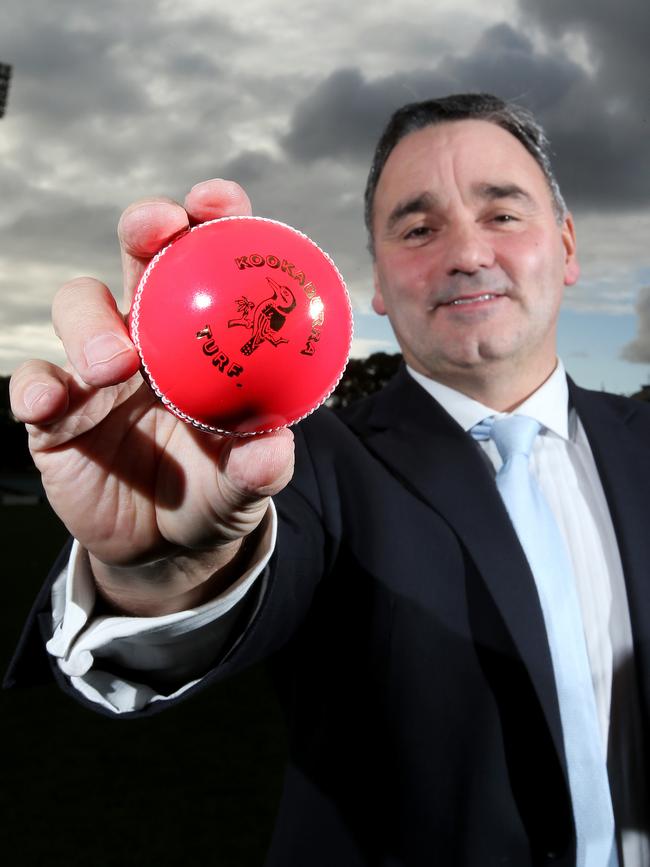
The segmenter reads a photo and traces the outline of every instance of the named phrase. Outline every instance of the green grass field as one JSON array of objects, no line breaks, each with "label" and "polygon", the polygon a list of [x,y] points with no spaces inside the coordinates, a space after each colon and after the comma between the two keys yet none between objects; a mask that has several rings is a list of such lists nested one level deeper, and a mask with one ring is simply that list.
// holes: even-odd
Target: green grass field
[{"label": "green grass field", "polygon": [[[188,865],[227,867],[256,867],[263,862],[281,786],[285,736],[277,704],[263,669],[255,669],[163,714],[148,719],[119,722],[95,715],[64,696],[55,686],[0,692],[0,716],[2,731],[2,862],[14,867],[104,867]],[[4,555],[0,664],[4,670],[33,599],[66,535],[46,506],[1,506],[0,525]]]}]

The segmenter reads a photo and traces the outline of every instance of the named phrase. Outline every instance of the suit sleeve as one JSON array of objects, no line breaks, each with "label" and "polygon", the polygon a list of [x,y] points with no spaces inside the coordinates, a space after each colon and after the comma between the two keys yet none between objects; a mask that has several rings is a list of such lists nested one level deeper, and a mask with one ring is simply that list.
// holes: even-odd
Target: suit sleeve
[{"label": "suit sleeve", "polygon": [[[266,531],[266,557],[236,582],[224,604],[220,598],[192,612],[184,612],[164,618],[88,617],[94,602],[91,575],[77,579],[77,592],[67,570],[76,563],[76,573],[83,572],[83,555],[69,542],[56,562],[33,607],[5,679],[5,687],[44,682],[53,676],[66,692],[91,708],[110,714],[131,715],[152,712],[217,679],[257,661],[286,640],[308,606],[310,597],[309,585],[315,583],[322,564],[318,489],[304,438],[297,433],[298,472],[291,486],[279,499],[281,533],[276,545],[275,531]],[[265,564],[273,550],[272,569]],[[283,570],[283,580],[277,581],[278,569]]]}]

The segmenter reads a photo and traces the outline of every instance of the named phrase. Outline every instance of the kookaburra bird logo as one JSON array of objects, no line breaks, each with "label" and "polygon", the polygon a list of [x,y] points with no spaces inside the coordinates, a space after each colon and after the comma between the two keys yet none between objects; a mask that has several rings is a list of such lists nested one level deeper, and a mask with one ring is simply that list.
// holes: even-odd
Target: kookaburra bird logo
[{"label": "kookaburra bird logo", "polygon": [[266,279],[273,291],[271,295],[260,301],[257,305],[245,296],[237,299],[237,307],[240,317],[228,321],[228,327],[241,326],[253,331],[252,336],[241,348],[242,354],[250,356],[265,340],[275,346],[289,341],[279,335],[287,317],[296,306],[296,300],[294,294],[288,286],[279,284],[267,276]]}]

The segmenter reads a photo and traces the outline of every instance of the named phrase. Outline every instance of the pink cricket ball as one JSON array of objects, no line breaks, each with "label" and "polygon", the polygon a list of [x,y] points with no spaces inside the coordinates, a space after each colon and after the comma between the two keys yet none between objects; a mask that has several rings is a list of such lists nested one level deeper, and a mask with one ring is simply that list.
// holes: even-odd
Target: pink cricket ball
[{"label": "pink cricket ball", "polygon": [[331,259],[308,237],[286,224],[258,217],[229,217],[197,225],[156,254],[140,281],[130,312],[131,337],[140,354],[143,372],[156,394],[173,414],[203,430],[221,434],[248,435],[275,430],[301,420],[324,402],[338,383],[348,359],[352,336],[351,304],[343,279]]}]

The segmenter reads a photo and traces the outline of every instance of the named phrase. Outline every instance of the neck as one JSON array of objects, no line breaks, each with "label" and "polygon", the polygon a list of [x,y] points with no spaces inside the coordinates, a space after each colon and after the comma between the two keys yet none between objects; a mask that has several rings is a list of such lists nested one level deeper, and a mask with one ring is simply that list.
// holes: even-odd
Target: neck
[{"label": "neck", "polygon": [[532,395],[553,373],[557,366],[557,357],[551,363],[534,371],[527,370],[513,371],[510,367],[505,376],[503,371],[496,371],[492,366],[470,371],[439,371],[431,372],[415,369],[437,382],[454,389],[498,412],[509,412],[514,410]]}]

